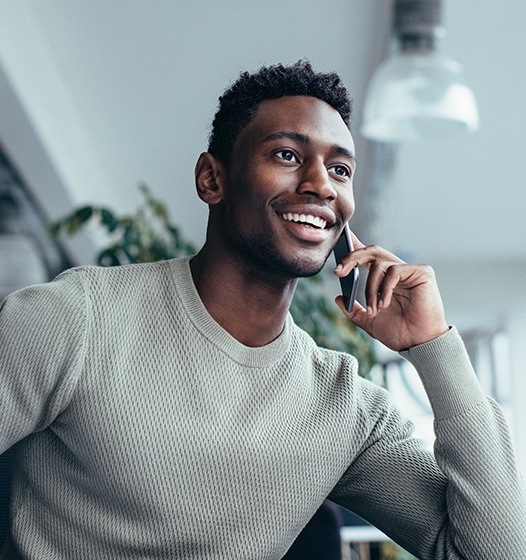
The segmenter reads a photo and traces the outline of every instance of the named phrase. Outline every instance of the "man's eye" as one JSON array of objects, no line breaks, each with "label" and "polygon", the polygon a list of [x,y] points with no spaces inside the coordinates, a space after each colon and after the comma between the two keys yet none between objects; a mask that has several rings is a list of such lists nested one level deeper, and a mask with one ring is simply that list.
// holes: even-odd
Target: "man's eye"
[{"label": "man's eye", "polygon": [[290,150],[281,150],[276,153],[278,157],[286,161],[294,162],[298,162],[298,159],[296,155]]},{"label": "man's eye", "polygon": [[335,165],[331,167],[330,166],[329,170],[334,172],[337,175],[343,177],[349,177],[351,176],[351,172],[346,166],[342,165]]}]

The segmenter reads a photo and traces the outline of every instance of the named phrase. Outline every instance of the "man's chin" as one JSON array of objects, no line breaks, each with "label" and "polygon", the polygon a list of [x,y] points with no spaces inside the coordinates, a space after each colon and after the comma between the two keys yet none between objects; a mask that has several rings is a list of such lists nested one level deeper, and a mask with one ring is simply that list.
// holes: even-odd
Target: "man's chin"
[{"label": "man's chin", "polygon": [[297,278],[310,277],[316,275],[323,269],[326,259],[320,262],[319,260],[315,261],[311,259],[307,259],[303,257],[285,258],[286,257],[276,258],[275,255],[273,259],[266,259],[265,267],[268,273],[286,278]]},{"label": "man's chin", "polygon": [[301,251],[296,254],[287,254],[287,251],[282,252],[273,243],[262,242],[261,238],[252,239],[248,242],[240,237],[233,237],[233,244],[242,260],[243,260],[256,270],[265,274],[286,279],[290,279],[314,276],[322,270],[328,257],[327,255],[321,255],[315,251]]},{"label": "man's chin", "polygon": [[317,263],[316,264],[312,263],[299,263],[295,268],[295,272],[294,276],[298,278],[311,277],[319,273],[323,269],[324,263],[321,264]]}]

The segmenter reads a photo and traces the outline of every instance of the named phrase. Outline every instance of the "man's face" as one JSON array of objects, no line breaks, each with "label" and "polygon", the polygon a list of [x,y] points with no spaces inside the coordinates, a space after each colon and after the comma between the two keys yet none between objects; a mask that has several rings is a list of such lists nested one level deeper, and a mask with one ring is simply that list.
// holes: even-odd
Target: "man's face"
[{"label": "man's face", "polygon": [[230,246],[250,265],[268,273],[291,278],[316,274],[323,266],[341,232],[343,225],[352,216],[354,205],[352,184],[355,169],[354,144],[351,134],[337,111],[325,102],[313,97],[291,96],[263,102],[252,121],[242,130],[235,143],[228,175],[228,186],[224,194],[225,232]]}]

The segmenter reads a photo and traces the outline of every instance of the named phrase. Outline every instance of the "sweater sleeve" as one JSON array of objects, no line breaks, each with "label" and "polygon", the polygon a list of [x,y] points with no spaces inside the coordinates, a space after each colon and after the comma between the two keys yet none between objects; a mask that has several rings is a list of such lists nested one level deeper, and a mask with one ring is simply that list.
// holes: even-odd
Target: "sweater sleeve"
[{"label": "sweater sleeve", "polygon": [[88,329],[87,303],[82,284],[81,274],[74,270],[64,273],[48,284],[32,286],[11,294],[2,302],[0,312],[0,453],[33,432],[46,428],[64,408],[73,391],[83,360]]},{"label": "sweater sleeve", "polygon": [[377,419],[366,444],[358,458],[349,468],[331,496],[335,501],[353,510],[378,527],[406,549],[422,559],[464,560],[526,558],[526,501],[524,485],[516,465],[510,435],[500,407],[483,394],[458,333],[453,329],[441,337],[402,353],[417,369],[428,394],[435,416],[435,454],[426,451],[411,435],[411,428],[388,402],[382,409],[382,414],[369,410]]}]

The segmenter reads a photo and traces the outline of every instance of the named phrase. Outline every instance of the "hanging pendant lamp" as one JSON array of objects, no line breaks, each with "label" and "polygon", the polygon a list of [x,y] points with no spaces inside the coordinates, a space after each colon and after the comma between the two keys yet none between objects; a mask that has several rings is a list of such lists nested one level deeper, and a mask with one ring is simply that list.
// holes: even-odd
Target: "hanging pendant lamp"
[{"label": "hanging pendant lamp", "polygon": [[363,123],[361,131],[365,137],[376,141],[396,143],[432,139],[442,139],[464,132],[472,132],[478,128],[478,112],[475,97],[464,81],[461,65],[439,52],[438,43],[444,32],[441,22],[441,0],[394,0],[394,31],[398,44],[398,52],[383,63],[374,74],[366,94]]}]

